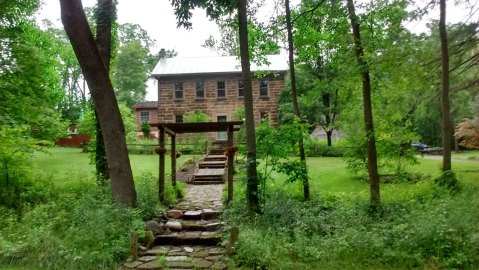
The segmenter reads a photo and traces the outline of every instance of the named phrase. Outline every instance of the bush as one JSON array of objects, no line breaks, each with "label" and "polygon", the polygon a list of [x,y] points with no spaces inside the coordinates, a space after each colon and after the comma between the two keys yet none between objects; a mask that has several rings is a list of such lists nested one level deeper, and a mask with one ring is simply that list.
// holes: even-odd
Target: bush
[{"label": "bush", "polygon": [[283,192],[274,192],[267,199],[262,215],[245,216],[243,206],[238,200],[229,206],[224,215],[226,222],[240,226],[240,235],[234,260],[239,265],[252,269],[315,269],[319,267],[326,269],[410,269],[414,268],[453,269],[475,269],[479,260],[478,255],[479,237],[477,200],[471,201],[476,191],[470,190],[453,194],[448,193],[436,194],[433,189],[424,189],[420,200],[403,198],[394,201],[384,202],[380,211],[372,213],[369,208],[369,203],[361,199],[332,197],[322,198],[303,203],[293,199]]},{"label": "bush", "polygon": [[51,269],[100,269],[111,268],[117,263],[127,258],[129,248],[128,239],[131,231],[137,231],[139,235],[143,234],[143,223],[137,210],[117,208],[112,201],[108,188],[100,188],[95,185],[93,180],[83,180],[61,191],[56,199],[33,206],[22,215],[15,215],[7,210],[1,210],[2,216],[6,213],[6,218],[1,221],[0,234],[0,264],[14,264],[39,267]]}]

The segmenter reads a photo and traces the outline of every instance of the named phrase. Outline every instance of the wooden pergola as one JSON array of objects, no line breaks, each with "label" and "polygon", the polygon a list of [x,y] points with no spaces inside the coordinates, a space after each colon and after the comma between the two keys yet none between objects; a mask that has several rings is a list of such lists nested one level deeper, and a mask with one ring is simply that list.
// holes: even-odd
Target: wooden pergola
[{"label": "wooden pergola", "polygon": [[227,202],[231,201],[233,196],[233,174],[234,170],[233,157],[237,149],[233,144],[233,137],[234,131],[238,131],[243,123],[243,121],[233,121],[231,122],[211,122],[189,123],[151,123],[150,125],[158,128],[159,134],[159,147],[155,150],[158,155],[159,153],[159,197],[161,202],[164,202],[165,198],[165,156],[166,152],[165,143],[165,134],[168,134],[171,138],[171,179],[173,187],[176,191],[176,134],[193,133],[218,132],[227,132],[227,138],[225,152],[227,156],[227,181],[228,193]]}]

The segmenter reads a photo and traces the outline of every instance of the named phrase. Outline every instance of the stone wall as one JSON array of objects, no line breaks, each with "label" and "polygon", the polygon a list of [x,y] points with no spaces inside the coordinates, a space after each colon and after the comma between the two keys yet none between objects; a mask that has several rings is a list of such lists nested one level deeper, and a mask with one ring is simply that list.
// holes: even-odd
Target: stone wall
[{"label": "stone wall", "polygon": [[[175,122],[175,115],[181,115],[193,111],[202,111],[209,115],[211,121],[216,121],[218,116],[226,116],[228,121],[239,120],[243,119],[234,119],[233,113],[237,107],[244,108],[244,98],[238,96],[238,80],[241,80],[240,75],[234,76],[210,76],[209,78],[201,77],[192,77],[160,78],[158,85],[158,95],[159,101],[158,122]],[[263,79],[268,81],[268,96],[264,97],[260,97],[259,92],[259,79],[253,79],[253,93],[255,121],[259,122],[262,115],[268,115],[273,125],[277,125],[278,121],[277,102],[279,94],[284,89],[284,75]],[[196,98],[196,81],[204,81],[205,98]],[[217,81],[226,81],[226,97],[217,97]],[[183,82],[183,99],[175,99],[175,83]]]}]

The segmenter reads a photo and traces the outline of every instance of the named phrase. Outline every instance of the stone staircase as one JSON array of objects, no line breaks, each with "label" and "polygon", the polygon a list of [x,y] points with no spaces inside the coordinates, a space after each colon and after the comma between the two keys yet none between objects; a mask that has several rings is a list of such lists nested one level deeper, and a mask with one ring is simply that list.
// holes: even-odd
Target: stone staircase
[{"label": "stone staircase", "polygon": [[123,264],[122,269],[228,269],[222,260],[225,255],[225,248],[221,246],[223,231],[223,223],[218,220],[222,210],[222,197],[223,185],[187,185],[185,198],[163,216],[145,223],[147,230],[153,233],[153,238],[147,247],[140,247],[140,255],[136,260]]},{"label": "stone staircase", "polygon": [[196,185],[205,185],[220,184],[224,183],[225,179],[226,167],[227,158],[224,154],[224,149],[214,148],[209,151],[208,155],[205,156],[203,160],[198,163],[198,169],[193,176],[192,183]]}]

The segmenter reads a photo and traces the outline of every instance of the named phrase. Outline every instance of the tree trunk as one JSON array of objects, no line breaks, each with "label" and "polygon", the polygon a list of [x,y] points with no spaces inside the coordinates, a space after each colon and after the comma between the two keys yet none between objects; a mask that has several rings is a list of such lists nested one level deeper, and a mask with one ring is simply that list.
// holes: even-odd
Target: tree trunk
[{"label": "tree trunk", "polygon": [[80,0],[60,0],[62,22],[73,48],[85,78],[88,84],[93,102],[97,111],[99,120],[102,128],[111,180],[113,198],[118,204],[132,207],[136,206],[136,193],[126,145],[124,125],[123,124],[113,88],[108,73],[89,27],[83,8],[82,4]]},{"label": "tree trunk", "polygon": [[239,22],[239,27],[240,49],[242,72],[244,88],[245,121],[247,142],[247,191],[246,193],[249,211],[259,213],[260,211],[258,185],[258,178],[256,164],[256,144],[255,129],[253,105],[252,84],[250,66],[250,61],[248,41],[248,32],[247,28],[248,24],[247,19],[247,0],[239,0],[238,12]]},{"label": "tree trunk", "polygon": [[449,57],[447,37],[446,24],[446,0],[440,0],[440,13],[439,28],[441,48],[442,76],[441,106],[441,110],[442,116],[441,120],[442,128],[442,137],[443,155],[442,172],[451,171],[451,144],[452,124],[450,118],[449,89]]},{"label": "tree trunk", "polygon": [[353,33],[356,57],[361,73],[362,79],[363,97],[364,115],[367,143],[367,161],[370,184],[370,201],[373,206],[380,206],[380,198],[379,177],[377,163],[377,158],[373,120],[371,98],[371,86],[368,63],[364,58],[364,52],[361,41],[359,20],[355,12],[355,8],[353,0],[347,0],[347,6],[351,23]]},{"label": "tree trunk", "polygon": [[333,130],[325,130],[327,138],[327,146],[330,147],[332,146],[332,136]]},{"label": "tree trunk", "polygon": [[[294,49],[292,33],[292,28],[290,7],[289,0],[285,0],[286,16],[288,42],[290,74],[291,83],[292,101],[295,114],[296,117],[299,122],[302,123],[301,115],[297,99],[296,79],[295,75],[294,56]],[[304,146],[303,138],[301,138],[299,142],[299,149],[300,163],[303,168],[304,175],[301,175],[304,177],[301,180],[303,184],[303,194],[304,200],[309,200],[310,196],[309,182],[308,180],[306,160]]]},{"label": "tree trunk", "polygon": [[[112,24],[115,19],[116,7],[112,0],[98,0],[97,4],[96,23],[96,43],[104,64],[108,73],[110,68],[111,56]],[[95,161],[97,178],[100,183],[104,183],[104,180],[109,179],[109,171],[106,156],[105,146],[103,138],[103,133],[99,122],[98,115],[95,108],[96,134],[96,140]]]}]

